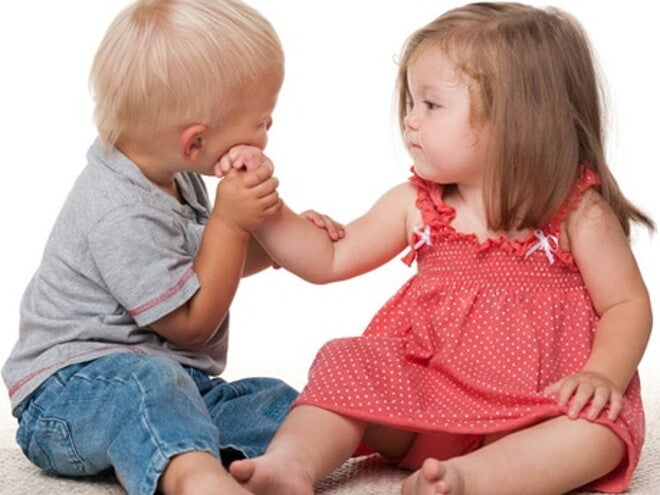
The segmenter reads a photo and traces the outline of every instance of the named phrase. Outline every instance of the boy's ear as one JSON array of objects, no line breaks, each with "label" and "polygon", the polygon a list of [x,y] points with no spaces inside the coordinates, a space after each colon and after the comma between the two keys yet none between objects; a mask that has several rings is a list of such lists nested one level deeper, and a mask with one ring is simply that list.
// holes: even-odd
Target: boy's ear
[{"label": "boy's ear", "polygon": [[194,160],[198,158],[201,152],[206,145],[206,136],[207,126],[203,124],[192,124],[187,127],[180,133],[178,146],[181,156],[188,160]]}]

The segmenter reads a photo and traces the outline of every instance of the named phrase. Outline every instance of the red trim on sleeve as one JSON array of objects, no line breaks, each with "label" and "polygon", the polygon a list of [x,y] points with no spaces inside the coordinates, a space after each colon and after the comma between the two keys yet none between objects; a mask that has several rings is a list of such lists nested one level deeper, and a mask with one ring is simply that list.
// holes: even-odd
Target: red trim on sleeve
[{"label": "red trim on sleeve", "polygon": [[171,287],[164,292],[140,306],[127,312],[132,316],[135,317],[149,310],[168,299],[181,290],[181,289],[194,274],[193,266],[190,266],[176,284]]}]

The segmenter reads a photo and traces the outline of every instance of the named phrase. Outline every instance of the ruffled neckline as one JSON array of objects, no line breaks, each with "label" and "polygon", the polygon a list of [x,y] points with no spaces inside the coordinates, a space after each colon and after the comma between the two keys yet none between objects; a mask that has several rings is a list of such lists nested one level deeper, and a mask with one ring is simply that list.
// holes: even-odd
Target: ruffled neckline
[{"label": "ruffled neckline", "polygon": [[526,256],[539,243],[540,239],[553,235],[558,244],[552,254],[565,265],[571,267],[575,266],[574,259],[570,252],[564,250],[558,245],[561,234],[561,224],[570,210],[577,207],[584,192],[588,189],[600,185],[600,179],[594,171],[587,166],[583,166],[579,176],[568,198],[552,217],[545,227],[531,231],[521,240],[508,239],[504,234],[497,237],[491,237],[481,240],[473,233],[460,232],[451,224],[456,216],[456,212],[454,208],[446,203],[443,198],[444,189],[442,185],[425,180],[414,173],[410,179],[416,186],[418,191],[416,204],[421,212],[424,223],[430,227],[431,237],[436,238],[464,241],[472,245],[476,252],[483,252],[496,248],[500,248],[511,254],[522,257]]}]

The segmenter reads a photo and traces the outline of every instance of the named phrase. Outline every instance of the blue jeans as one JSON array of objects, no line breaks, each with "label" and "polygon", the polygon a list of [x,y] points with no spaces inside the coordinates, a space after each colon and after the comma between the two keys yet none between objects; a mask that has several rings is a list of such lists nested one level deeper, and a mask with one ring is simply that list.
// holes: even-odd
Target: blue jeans
[{"label": "blue jeans", "polygon": [[[125,489],[132,495],[154,494],[159,478],[174,455],[191,451],[205,451],[226,463],[237,457],[251,457],[262,454],[288,411],[290,405],[297,395],[296,391],[279,380],[263,378],[243,379],[230,384],[218,378],[212,379],[197,369],[185,367],[168,358],[122,353],[117,353],[88,362],[69,366],[54,374],[17,408],[14,414],[19,418],[17,441],[28,458],[35,464],[48,472],[66,476],[85,476],[111,474],[114,470]],[[226,454],[230,459],[220,459]]]}]

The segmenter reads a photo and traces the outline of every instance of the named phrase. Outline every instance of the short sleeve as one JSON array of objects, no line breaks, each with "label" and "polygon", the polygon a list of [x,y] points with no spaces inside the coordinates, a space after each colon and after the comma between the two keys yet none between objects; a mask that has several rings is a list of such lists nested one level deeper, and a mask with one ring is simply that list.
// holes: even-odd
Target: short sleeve
[{"label": "short sleeve", "polygon": [[[186,226],[185,221],[166,211],[144,205],[121,206],[97,223],[87,236],[89,253],[107,289],[118,302],[135,320],[139,326],[146,326],[168,314],[182,305],[199,289],[199,283],[193,269],[193,259],[197,251],[203,225]],[[200,231],[192,234],[192,243],[189,228]]]}]

